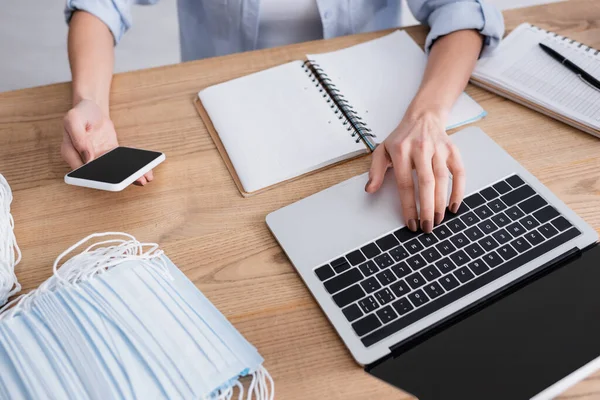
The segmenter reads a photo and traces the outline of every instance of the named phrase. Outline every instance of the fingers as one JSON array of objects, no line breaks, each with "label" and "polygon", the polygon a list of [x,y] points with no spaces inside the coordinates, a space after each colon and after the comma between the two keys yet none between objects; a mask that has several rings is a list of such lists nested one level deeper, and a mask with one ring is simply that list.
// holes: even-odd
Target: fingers
[{"label": "fingers", "polygon": [[86,132],[87,121],[83,119],[77,109],[71,109],[64,118],[64,128],[71,142],[72,146],[80,155],[81,160],[86,163],[92,160],[94,157],[93,151],[89,143]]},{"label": "fingers", "polygon": [[83,165],[83,162],[80,155],[73,147],[69,141],[67,142],[63,142],[61,146],[61,155],[63,159],[67,162],[71,169],[76,169]]},{"label": "fingers", "polygon": [[381,186],[383,182],[386,172],[390,164],[390,160],[384,145],[380,145],[373,151],[371,166],[369,172],[369,180],[365,187],[365,191],[369,193],[373,193],[377,191]]},{"label": "fingers", "polygon": [[420,216],[421,224],[421,229],[426,233],[431,233],[433,229],[435,205],[435,192],[436,182],[432,165],[433,150],[428,143],[424,143],[424,145],[415,152],[414,159],[419,185]]},{"label": "fingers", "polygon": [[415,233],[418,230],[417,217],[417,212],[412,174],[412,162],[409,154],[405,146],[404,147],[400,145],[394,153],[392,159],[394,167],[394,172],[402,206],[402,212],[408,228]]},{"label": "fingers", "polygon": [[152,182],[154,178],[153,172],[152,170],[150,171],[143,176],[146,178],[147,182]]},{"label": "fingers", "polygon": [[434,216],[434,224],[437,225],[441,223],[444,217],[447,201],[448,186],[449,174],[447,164],[447,156],[439,151],[433,156],[432,167],[433,165],[433,173],[435,177],[435,193]]},{"label": "fingers", "polygon": [[450,154],[447,165],[453,178],[452,192],[450,198],[450,204],[449,208],[451,212],[456,213],[459,208],[464,196],[466,177],[464,166],[458,149],[454,145],[450,145]]}]

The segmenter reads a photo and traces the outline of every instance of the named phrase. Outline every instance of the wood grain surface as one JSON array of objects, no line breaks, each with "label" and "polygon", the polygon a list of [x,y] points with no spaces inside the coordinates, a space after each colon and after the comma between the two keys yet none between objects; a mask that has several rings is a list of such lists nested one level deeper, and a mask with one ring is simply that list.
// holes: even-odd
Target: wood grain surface
[{"label": "wood grain surface", "polygon": [[[51,275],[52,262],[59,253],[84,236],[94,232],[125,231],[145,241],[157,241],[176,264],[259,350],[275,381],[277,399],[406,399],[407,395],[370,376],[355,363],[268,230],[264,218],[270,212],[367,170],[371,157],[363,157],[249,198],[242,198],[195,109],[192,99],[200,88],[303,57],[307,53],[330,51],[381,36],[379,32],[319,41],[115,75],[111,96],[111,114],[122,144],[166,152],[167,161],[155,170],[155,181],[147,187],[131,187],[118,194],[68,186],[62,180],[69,167],[60,159],[59,147],[63,131],[62,118],[71,105],[70,84],[66,83],[0,94],[0,171],[8,180],[14,192],[13,212],[18,241],[23,251],[23,260],[16,271],[25,291],[33,289]],[[600,231],[600,140],[470,85],[466,91],[490,113],[485,119],[477,124],[589,223]],[[505,12],[508,30],[523,22],[531,22],[600,49],[600,3],[596,0],[571,0],[566,2]],[[561,399],[600,399],[600,373],[571,388]],[[424,42],[426,28],[416,27],[407,30],[420,44]]]}]

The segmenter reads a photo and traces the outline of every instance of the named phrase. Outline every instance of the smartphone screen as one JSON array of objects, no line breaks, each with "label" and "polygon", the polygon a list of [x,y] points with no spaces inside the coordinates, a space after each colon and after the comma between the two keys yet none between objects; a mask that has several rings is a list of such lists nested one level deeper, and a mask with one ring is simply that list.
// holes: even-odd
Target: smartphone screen
[{"label": "smartphone screen", "polygon": [[101,182],[112,184],[117,184],[122,182],[148,164],[160,157],[163,153],[151,151],[124,147],[118,147],[113,150],[105,154],[77,169],[69,173],[68,177]]}]

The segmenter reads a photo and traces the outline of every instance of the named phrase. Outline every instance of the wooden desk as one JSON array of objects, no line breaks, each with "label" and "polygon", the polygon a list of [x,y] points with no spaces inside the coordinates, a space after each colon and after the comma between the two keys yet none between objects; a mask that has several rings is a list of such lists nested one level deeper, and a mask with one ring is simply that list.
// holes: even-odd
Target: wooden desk
[{"label": "wooden desk", "polygon": [[[367,170],[370,158],[362,158],[248,199],[242,199],[191,102],[198,90],[207,86],[295,59],[302,59],[306,53],[330,51],[371,39],[382,33],[371,33],[116,75],[113,85],[111,114],[122,144],[164,151],[168,160],[155,171],[156,180],[146,188],[132,187],[118,194],[66,186],[62,179],[68,168],[59,155],[63,118],[71,103],[69,83],[0,94],[0,168],[15,192],[14,212],[17,239],[23,251],[23,260],[16,272],[26,292],[50,276],[52,262],[59,253],[89,233],[118,230],[128,232],[145,241],[157,241],[180,268],[260,351],[276,383],[277,399],[337,398],[342,399],[409,398],[395,389],[364,373],[351,357],[266,227],[265,214]],[[600,230],[600,140],[474,87],[467,90],[490,114],[477,124],[593,226]],[[595,0],[574,0],[504,13],[509,30],[526,20],[600,48],[600,4]],[[573,387],[563,398],[594,399],[600,398],[600,373]],[[407,31],[422,44],[426,31],[421,26]]]}]

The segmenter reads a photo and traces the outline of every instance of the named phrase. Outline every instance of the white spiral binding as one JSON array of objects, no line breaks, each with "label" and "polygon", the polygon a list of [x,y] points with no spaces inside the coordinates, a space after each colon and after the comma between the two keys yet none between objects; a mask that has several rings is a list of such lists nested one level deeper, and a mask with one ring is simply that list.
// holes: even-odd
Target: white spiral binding
[{"label": "white spiral binding", "polygon": [[0,173],[0,305],[5,304],[9,297],[17,293],[21,290],[21,286],[18,282],[14,271],[16,265],[21,261],[21,253],[14,234],[14,220],[10,212],[10,208],[13,198],[11,189],[5,178]]}]

